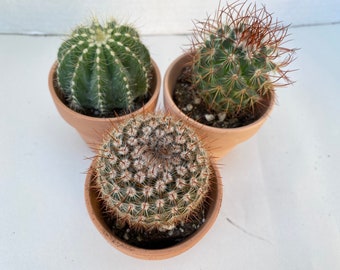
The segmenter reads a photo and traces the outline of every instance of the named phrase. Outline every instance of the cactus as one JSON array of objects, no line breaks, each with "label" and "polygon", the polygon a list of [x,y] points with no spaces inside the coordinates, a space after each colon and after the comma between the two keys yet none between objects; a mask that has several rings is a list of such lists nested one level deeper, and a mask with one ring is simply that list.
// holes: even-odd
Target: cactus
[{"label": "cactus", "polygon": [[74,30],[69,38],[63,42],[59,49],[58,54],[57,83],[69,105],[73,110],[81,112],[92,111],[104,117],[109,113],[116,109],[122,109],[133,110],[134,102],[135,99],[146,94],[148,90],[151,65],[150,55],[146,47],[141,43],[137,31],[131,26],[117,24],[114,20],[108,21],[104,26],[100,25],[95,18],[90,26],[80,26]]},{"label": "cactus", "polygon": [[281,47],[287,35],[288,26],[285,26],[278,22],[273,22],[272,15],[266,11],[265,7],[257,8],[255,4],[250,4],[246,7],[246,2],[237,1],[223,8],[219,8],[214,17],[202,22],[196,22],[194,33],[192,51],[194,55],[192,63],[192,79],[200,97],[211,110],[219,113],[224,112],[229,117],[235,117],[241,112],[254,112],[255,104],[260,104],[264,96],[273,92],[276,87],[288,85],[292,83],[287,75],[288,71],[283,69],[292,61],[295,50]]},{"label": "cactus", "polygon": [[201,208],[207,196],[211,183],[210,179],[212,174],[207,151],[202,147],[201,143],[192,130],[179,121],[175,121],[169,116],[161,114],[147,114],[134,117],[110,132],[108,138],[99,149],[94,168],[95,184],[105,207],[105,211],[114,217],[121,226],[127,225],[137,231],[148,231],[152,230],[165,231],[170,230],[180,223],[193,219]]}]

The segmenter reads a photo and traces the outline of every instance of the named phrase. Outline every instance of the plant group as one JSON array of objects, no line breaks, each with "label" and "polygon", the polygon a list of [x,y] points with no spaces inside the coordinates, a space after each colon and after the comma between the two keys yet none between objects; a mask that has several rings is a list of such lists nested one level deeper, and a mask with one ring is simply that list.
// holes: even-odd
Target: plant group
[{"label": "plant group", "polygon": [[95,18],[90,26],[80,26],[76,28],[68,39],[63,42],[59,49],[58,54],[57,83],[65,98],[68,104],[73,110],[81,112],[90,111],[99,116],[104,117],[115,109],[120,109],[133,110],[135,99],[142,96],[146,95],[149,87],[151,64],[150,55],[147,49],[140,40],[138,32],[132,27],[127,25],[119,25],[115,20],[107,21],[103,27]]},{"label": "plant group", "polygon": [[164,231],[173,229],[177,225],[188,220],[195,218],[196,214],[201,208],[210,189],[212,173],[210,167],[210,162],[208,154],[193,131],[182,122],[174,120],[171,116],[160,114],[147,114],[134,117],[109,132],[108,136],[98,151],[95,161],[94,172],[96,188],[105,207],[105,211],[111,214],[122,226],[128,224],[131,229],[148,231],[155,230]]},{"label": "plant group", "polygon": [[209,17],[205,22],[197,22],[194,32],[192,51],[193,56],[192,65],[192,80],[200,97],[209,108],[217,113],[224,112],[229,117],[235,117],[241,112],[254,112],[254,108],[263,101],[263,97],[272,94],[276,87],[287,85],[291,83],[287,75],[286,67],[293,61],[295,49],[289,49],[282,46],[286,40],[288,27],[277,21],[273,21],[272,15],[263,6],[259,8],[254,4],[246,5],[246,2],[237,1],[218,9],[214,17]]}]

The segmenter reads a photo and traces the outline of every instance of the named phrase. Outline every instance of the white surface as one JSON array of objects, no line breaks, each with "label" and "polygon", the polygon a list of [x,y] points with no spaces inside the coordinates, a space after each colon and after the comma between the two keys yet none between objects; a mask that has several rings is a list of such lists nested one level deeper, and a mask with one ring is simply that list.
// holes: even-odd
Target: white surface
[{"label": "white surface", "polygon": [[[177,257],[163,261],[144,261],[128,257],[111,247],[96,230],[87,213],[83,196],[85,175],[92,154],[75,131],[62,120],[53,104],[47,88],[47,75],[62,39],[56,37],[0,36],[1,111],[0,124],[0,269],[32,269],[37,270],[56,269],[177,269],[217,269],[259,269],[263,270],[284,269],[313,270],[340,269],[340,190],[339,173],[340,155],[339,142],[340,132],[339,49],[340,25],[292,29],[292,47],[299,47],[298,58],[292,67],[300,70],[291,75],[297,81],[295,85],[278,90],[278,103],[269,119],[256,136],[236,148],[219,162],[224,184],[224,198],[220,214],[214,226],[201,242],[185,253]],[[189,42],[186,36],[144,36],[145,40],[163,75],[170,62],[181,53],[183,45]]]},{"label": "white surface", "polygon": [[[198,20],[205,19],[207,14],[212,14],[217,7],[220,0],[128,0],[103,0],[99,1],[87,0],[60,0],[56,1],[36,0],[0,0],[0,33],[25,33],[48,34],[66,34],[80,22],[86,22],[88,17],[94,14],[101,18],[113,17],[123,21],[127,21],[136,25],[143,34],[172,34],[187,33],[193,28],[192,20]],[[325,0],[321,1],[301,0],[256,0],[257,5],[265,4],[269,12],[274,12],[274,16],[287,23],[293,25],[329,23],[340,22],[340,0]],[[222,4],[226,3],[226,0],[221,0]],[[234,2],[234,0],[228,2]]]}]

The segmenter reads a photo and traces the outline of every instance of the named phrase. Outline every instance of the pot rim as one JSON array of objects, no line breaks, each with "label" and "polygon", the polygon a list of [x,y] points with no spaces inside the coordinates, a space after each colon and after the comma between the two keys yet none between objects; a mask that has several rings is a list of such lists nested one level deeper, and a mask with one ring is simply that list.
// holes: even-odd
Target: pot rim
[{"label": "pot rim", "polygon": [[199,122],[191,118],[180,110],[175,103],[172,96],[173,90],[174,89],[170,89],[169,84],[171,75],[174,71],[175,66],[182,67],[190,65],[190,55],[192,55],[192,52],[185,52],[179,56],[175,59],[173,61],[168,67],[164,76],[163,87],[164,99],[167,99],[171,108],[177,112],[179,116],[198,128],[203,128],[212,130],[210,131],[216,133],[236,132],[248,130],[254,128],[252,127],[260,125],[268,118],[272,111],[275,103],[275,92],[270,97],[269,103],[266,109],[262,115],[258,119],[251,123],[247,125],[239,127],[231,128],[221,128],[209,126]]},{"label": "pot rim", "polygon": [[109,120],[113,121],[117,120],[120,121],[130,117],[135,114],[144,113],[144,106],[150,103],[151,104],[157,100],[160,93],[161,83],[161,76],[159,68],[155,61],[151,57],[152,68],[153,66],[155,76],[154,79],[155,83],[154,85],[152,94],[149,100],[139,109],[127,114],[121,116],[115,117],[95,117],[83,114],[79,112],[73,110],[66,105],[60,98],[57,94],[56,90],[54,86],[54,76],[58,63],[57,59],[53,64],[50,69],[48,77],[48,84],[51,95],[55,102],[61,107],[69,114],[75,118],[80,116],[87,121],[91,122],[105,122]]},{"label": "pot rim", "polygon": [[96,159],[94,159],[87,174],[85,184],[85,199],[86,207],[92,221],[99,232],[107,241],[109,243],[124,254],[137,258],[147,260],[161,260],[170,258],[179,255],[192,247],[200,241],[209,231],[215,222],[218,216],[221,207],[223,194],[223,185],[221,176],[217,166],[211,158],[211,166],[213,169],[215,176],[215,180],[209,198],[209,210],[204,223],[199,229],[182,242],[170,247],[159,249],[147,249],[136,247],[125,242],[111,233],[109,228],[106,225],[104,220],[99,218],[94,207],[98,208],[97,194],[93,187],[93,165]]}]

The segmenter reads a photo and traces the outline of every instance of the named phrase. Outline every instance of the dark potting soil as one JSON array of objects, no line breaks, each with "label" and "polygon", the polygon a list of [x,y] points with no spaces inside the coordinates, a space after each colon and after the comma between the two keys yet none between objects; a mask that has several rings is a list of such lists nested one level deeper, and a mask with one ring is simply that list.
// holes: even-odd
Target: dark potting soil
[{"label": "dark potting soil", "polygon": [[137,231],[132,229],[127,225],[122,226],[117,225],[116,219],[111,217],[108,215],[103,213],[103,217],[106,223],[114,234],[120,238],[123,241],[129,244],[140,248],[149,249],[160,249],[170,247],[179,243],[189,236],[196,232],[202,225],[205,221],[205,213],[207,208],[206,204],[193,220],[185,222],[176,226],[176,227],[170,230],[159,231],[155,229],[150,231],[141,230]]},{"label": "dark potting soil", "polygon": [[222,128],[235,128],[244,126],[256,121],[259,117],[254,116],[253,112],[244,112],[239,114],[233,118],[228,118],[224,116],[226,115],[216,113],[210,110],[203,103],[199,97],[197,89],[193,85],[191,79],[191,67],[184,67],[177,80],[173,94],[173,98],[175,103],[180,110],[185,114],[196,121],[205,125],[213,127]]},{"label": "dark potting soil", "polygon": [[[144,96],[138,97],[134,100],[134,103],[132,107],[128,109],[116,109],[110,112],[104,113],[106,114],[101,114],[98,110],[92,109],[86,109],[81,111],[80,113],[85,115],[88,116],[100,118],[107,118],[123,116],[133,112],[143,107],[150,99],[152,95],[151,91],[151,87],[149,87],[148,91]],[[69,103],[63,95],[62,92],[59,87],[57,81],[56,73],[55,72],[53,83],[56,90],[58,96],[63,103],[67,106],[72,109],[69,105]],[[150,79],[152,82],[153,77],[154,76],[150,75]]]},{"label": "dark potting soil", "polygon": [[149,100],[151,97],[151,96],[150,92],[147,92],[147,94],[143,96],[136,98],[133,105],[130,109],[116,109],[103,115],[97,110],[91,109],[89,109],[82,111],[82,114],[89,116],[101,118],[107,118],[123,116],[133,112],[139,109],[145,105]]}]

